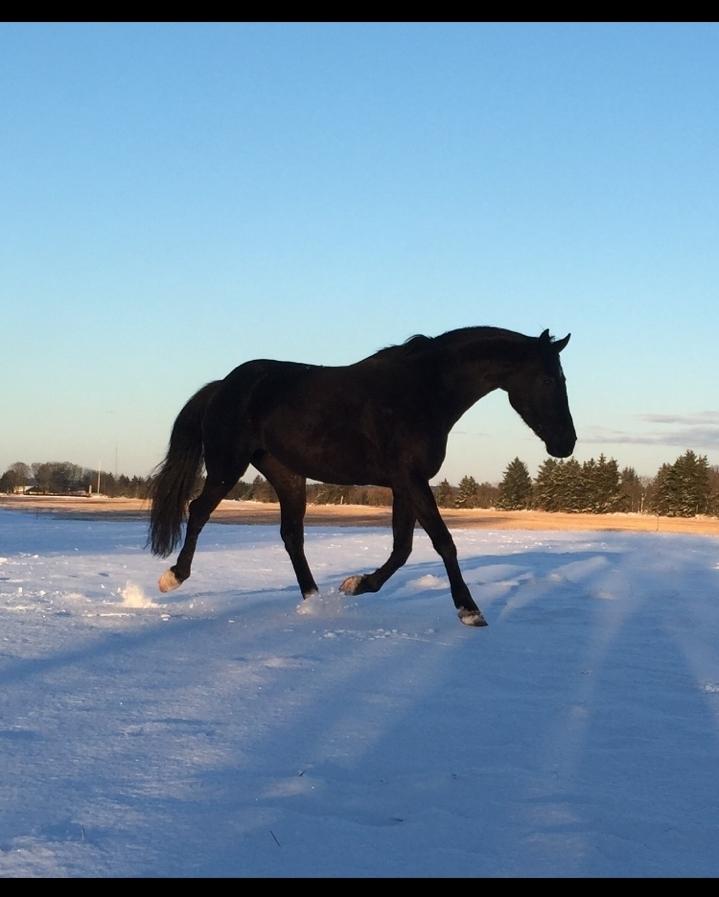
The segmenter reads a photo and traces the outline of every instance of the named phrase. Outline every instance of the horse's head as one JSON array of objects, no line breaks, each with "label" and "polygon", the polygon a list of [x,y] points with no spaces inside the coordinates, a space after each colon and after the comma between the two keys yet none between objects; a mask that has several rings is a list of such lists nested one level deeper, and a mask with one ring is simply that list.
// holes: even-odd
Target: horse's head
[{"label": "horse's head", "polygon": [[567,457],[572,454],[576,441],[576,435],[568,402],[565,379],[558,354],[566,347],[570,337],[569,333],[564,339],[553,341],[546,329],[537,340],[533,340],[525,362],[512,374],[507,383],[508,398],[512,406],[527,424],[545,444],[548,453],[555,457]]}]

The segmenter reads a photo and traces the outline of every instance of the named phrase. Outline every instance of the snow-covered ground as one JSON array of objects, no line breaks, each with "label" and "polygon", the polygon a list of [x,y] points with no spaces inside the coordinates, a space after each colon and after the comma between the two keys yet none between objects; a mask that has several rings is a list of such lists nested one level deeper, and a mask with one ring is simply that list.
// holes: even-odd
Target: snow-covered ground
[{"label": "snow-covered ground", "polygon": [[389,531],[364,528],[309,528],[306,548],[324,597],[302,606],[276,527],[209,525],[203,533],[192,579],[171,596],[157,594],[154,583],[166,565],[143,550],[145,531],[140,522],[83,521],[0,510],[0,874],[7,876],[212,876],[719,875],[719,541],[709,538],[638,534],[454,531],[465,575],[491,626],[468,629],[455,616],[441,563],[420,531],[409,563],[378,594],[346,599],[334,591],[344,575],[373,569],[389,552]]}]

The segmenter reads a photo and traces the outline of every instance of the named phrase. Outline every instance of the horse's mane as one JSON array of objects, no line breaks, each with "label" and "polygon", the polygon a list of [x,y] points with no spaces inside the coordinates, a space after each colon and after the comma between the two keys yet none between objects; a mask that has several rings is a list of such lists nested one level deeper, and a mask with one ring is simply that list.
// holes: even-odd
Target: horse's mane
[{"label": "horse's mane", "polygon": [[503,340],[515,343],[526,343],[529,338],[519,333],[501,328],[485,326],[461,328],[449,331],[435,337],[430,337],[420,334],[414,335],[401,344],[391,345],[380,350],[369,358],[377,359],[400,360],[407,358],[411,358],[433,349],[445,349],[455,347],[460,350],[470,343],[475,343],[480,340],[489,341]]},{"label": "horse's mane", "polygon": [[415,355],[420,351],[429,347],[434,343],[436,338],[428,337],[421,334],[417,334],[407,339],[403,344],[391,345],[381,349],[370,357],[383,359],[390,357],[398,359]]}]

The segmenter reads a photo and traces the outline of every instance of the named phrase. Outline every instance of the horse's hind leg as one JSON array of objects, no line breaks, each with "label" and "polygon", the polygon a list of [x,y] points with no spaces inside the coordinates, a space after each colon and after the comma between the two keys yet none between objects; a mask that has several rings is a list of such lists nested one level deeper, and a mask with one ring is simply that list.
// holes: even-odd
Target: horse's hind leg
[{"label": "horse's hind leg", "polygon": [[291,561],[303,598],[307,598],[317,593],[318,589],[309,567],[304,551],[304,530],[303,521],[306,509],[306,478],[292,472],[271,455],[265,453],[260,457],[253,458],[253,465],[264,474],[277,493],[281,510],[281,537]]},{"label": "horse's hind leg", "polygon": [[160,592],[167,592],[179,587],[191,575],[191,566],[200,532],[221,500],[229,493],[246,468],[234,466],[218,469],[210,468],[202,493],[189,504],[189,513],[184,542],[176,563],[162,574],[159,581]]},{"label": "horse's hind leg", "polygon": [[392,517],[393,539],[393,548],[389,558],[384,564],[372,573],[350,576],[343,581],[339,588],[344,594],[355,595],[370,592],[377,592],[384,584],[399,568],[405,564],[412,550],[413,539],[416,516],[408,497],[400,491],[393,491],[393,508]]}]

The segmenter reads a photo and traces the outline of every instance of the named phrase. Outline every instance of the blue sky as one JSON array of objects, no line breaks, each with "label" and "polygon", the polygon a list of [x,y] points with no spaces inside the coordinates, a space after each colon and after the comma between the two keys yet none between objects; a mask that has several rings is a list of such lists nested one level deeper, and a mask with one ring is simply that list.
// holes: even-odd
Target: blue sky
[{"label": "blue sky", "polygon": [[[432,335],[460,326],[490,324],[536,335],[547,326],[556,336],[573,335],[563,358],[582,460],[603,452],[647,475],[691,447],[719,465],[719,402],[716,385],[719,308],[719,27],[712,24],[580,25],[257,25],[4,25],[0,26],[0,304],[3,320],[0,471],[15,461],[70,460],[87,465],[145,475],[162,456],[176,412],[195,389],[250,358],[271,357],[330,364],[351,362],[420,331]],[[455,427],[442,475],[496,481],[516,454],[536,472],[544,447],[511,410],[504,394],[492,394],[477,405]]]}]

